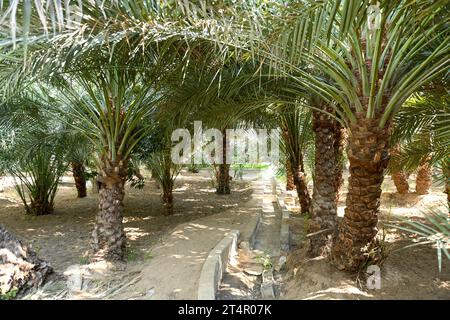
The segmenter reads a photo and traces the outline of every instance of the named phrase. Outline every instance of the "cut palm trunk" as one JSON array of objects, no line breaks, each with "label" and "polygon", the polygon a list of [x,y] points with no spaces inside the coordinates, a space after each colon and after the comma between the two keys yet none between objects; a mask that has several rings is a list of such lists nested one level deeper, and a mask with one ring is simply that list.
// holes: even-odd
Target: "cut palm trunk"
[{"label": "cut palm trunk", "polygon": [[432,183],[432,180],[431,176],[432,172],[432,168],[429,162],[429,159],[427,159],[422,162],[418,168],[416,178],[416,193],[419,195],[423,195],[428,194]]},{"label": "cut palm trunk", "polygon": [[83,164],[78,162],[72,162],[71,164],[73,176],[75,184],[75,186],[77,190],[77,194],[78,198],[82,198],[87,196],[86,180],[85,175],[85,168]]},{"label": "cut palm trunk", "polygon": [[92,251],[98,256],[110,260],[122,260],[126,239],[123,227],[124,189],[127,173],[127,169],[126,165],[121,161],[113,165],[104,165],[103,174],[97,178],[100,184],[99,193],[99,210],[97,214],[94,229],[92,233],[91,244]]},{"label": "cut palm trunk", "polygon": [[357,271],[369,261],[373,263],[379,262],[382,256],[376,239],[382,182],[384,177],[384,172],[389,160],[388,146],[389,142],[389,129],[378,127],[379,119],[367,119],[360,115],[356,124],[352,123],[348,142],[349,146],[348,151],[350,177],[344,218],[339,228],[339,234],[332,248],[332,260],[340,270]]},{"label": "cut palm trunk", "polygon": [[315,134],[315,164],[314,187],[311,208],[311,212],[312,218],[310,222],[308,230],[310,243],[309,254],[313,256],[324,255],[328,255],[331,249],[332,243],[337,233],[337,206],[339,198],[339,189],[342,183],[342,163],[343,137],[342,128],[337,121],[324,113],[318,112],[313,112],[313,127]]}]

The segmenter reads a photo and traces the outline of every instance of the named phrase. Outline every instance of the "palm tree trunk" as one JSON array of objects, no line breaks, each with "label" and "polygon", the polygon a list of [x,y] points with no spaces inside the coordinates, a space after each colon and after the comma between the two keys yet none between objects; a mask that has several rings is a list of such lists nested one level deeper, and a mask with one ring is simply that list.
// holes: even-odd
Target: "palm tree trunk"
[{"label": "palm tree trunk", "polygon": [[295,189],[294,178],[292,171],[292,169],[291,164],[289,159],[287,159],[286,162],[285,166],[286,172],[286,190],[289,191],[293,190]]},{"label": "palm tree trunk", "polygon": [[163,203],[166,215],[172,215],[173,213],[173,191],[171,186],[166,186],[163,191],[163,197],[162,195],[163,201]]},{"label": "palm tree trunk", "polygon": [[218,180],[217,193],[220,194],[230,194],[230,178],[229,171],[230,165],[226,164],[221,164],[219,165],[218,176]]},{"label": "palm tree trunk", "polygon": [[[348,191],[346,202],[345,214],[342,223],[339,227],[339,234],[332,248],[332,259],[338,268],[356,272],[368,259],[375,263],[379,260],[380,256],[375,237],[377,233],[377,227],[382,183],[384,176],[384,172],[389,160],[389,128],[378,128],[379,119],[375,118],[367,119],[360,115],[356,124],[352,125],[349,140],[348,156],[350,164],[349,169],[350,173]],[[372,252],[371,257],[367,257],[368,252]]]},{"label": "palm tree trunk", "polygon": [[409,185],[408,181],[409,175],[408,173],[397,166],[395,161],[396,157],[394,157],[400,153],[400,145],[395,145],[395,146],[391,148],[390,152],[391,156],[390,165],[392,172],[391,177],[396,187],[398,193],[403,194],[405,194],[409,192]]},{"label": "palm tree trunk", "polygon": [[420,195],[423,195],[428,194],[432,183],[431,174],[432,169],[428,159],[427,159],[422,162],[418,168],[416,179],[416,193]]},{"label": "palm tree trunk", "polygon": [[443,174],[445,181],[445,188],[444,193],[448,194],[447,195],[447,201],[449,213],[449,218],[450,216],[450,160],[446,159],[445,159],[442,164],[442,168]]},{"label": "palm tree trunk", "polygon": [[51,202],[45,199],[32,199],[30,203],[26,208],[26,213],[35,216],[37,216],[52,214],[54,211],[54,204]]},{"label": "palm tree trunk", "polygon": [[[298,161],[291,161],[292,170],[293,174],[294,182],[299,200],[301,213],[309,213],[310,211],[311,200],[307,186],[306,176],[305,174],[303,162],[303,158],[300,154]],[[295,165],[296,162],[299,165]]]},{"label": "palm tree trunk", "polygon": [[165,214],[168,215],[172,215],[173,213],[173,186],[174,184],[172,179],[171,168],[171,161],[170,157],[165,157],[164,160],[164,176],[161,183],[163,191],[162,197],[164,209],[165,209]]},{"label": "palm tree trunk", "polygon": [[402,171],[404,170],[393,173],[391,176],[398,193],[403,194],[405,194],[409,192],[408,174],[404,171]]},{"label": "palm tree trunk", "polygon": [[123,254],[126,239],[123,227],[123,211],[124,189],[127,173],[127,165],[121,161],[114,165],[105,164],[102,175],[97,178],[100,183],[99,194],[99,205],[94,228],[91,240],[91,248],[95,254],[109,260],[122,260]]},{"label": "palm tree trunk", "polygon": [[223,150],[222,164],[219,164],[219,167],[217,181],[218,185],[216,190],[217,194],[230,194],[230,175],[229,173],[230,165],[226,163],[226,154],[228,149],[227,147],[227,143],[226,130],[222,130],[222,136],[223,142],[222,146]]},{"label": "palm tree trunk", "polygon": [[343,130],[339,123],[326,114],[319,112],[313,112],[313,127],[315,134],[315,163],[314,186],[311,209],[312,218],[310,222],[308,231],[310,241],[309,254],[313,256],[324,255],[328,255],[331,249],[332,243],[337,233],[337,206],[339,198],[339,189],[342,184],[342,163],[343,141]]},{"label": "palm tree trunk", "polygon": [[75,186],[77,190],[77,194],[78,198],[82,198],[87,196],[86,182],[85,173],[85,168],[83,164],[79,162],[71,162],[72,169]]},{"label": "palm tree trunk", "polygon": [[337,192],[337,197],[339,201],[339,193],[344,183],[343,173],[344,169],[344,152],[348,136],[347,135],[347,130],[343,127],[337,122],[335,122],[336,128],[333,132],[335,136],[334,142],[335,142],[334,146],[334,150],[336,154],[336,159],[337,165],[335,169],[336,170],[335,179],[336,188]]}]

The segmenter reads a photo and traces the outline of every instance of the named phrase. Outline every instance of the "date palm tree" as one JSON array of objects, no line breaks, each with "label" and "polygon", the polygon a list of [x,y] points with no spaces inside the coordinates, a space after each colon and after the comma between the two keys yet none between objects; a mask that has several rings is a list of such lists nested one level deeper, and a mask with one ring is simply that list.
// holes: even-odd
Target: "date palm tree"
[{"label": "date palm tree", "polygon": [[343,148],[345,136],[345,131],[340,123],[334,117],[329,115],[334,113],[334,109],[321,99],[313,99],[313,103],[317,110],[313,111],[313,127],[315,139],[315,162],[314,187],[311,212],[312,217],[308,229],[310,243],[309,244],[309,254],[313,256],[322,255],[326,256],[330,252],[333,241],[336,237],[337,225],[337,207],[339,199],[339,191],[342,184],[343,158]]},{"label": "date palm tree", "polygon": [[308,190],[304,158],[308,143],[312,142],[311,113],[298,105],[296,106],[279,108],[279,117],[282,141],[281,145],[288,160],[293,177],[294,185],[295,185],[299,200],[301,212],[306,214],[310,212],[311,208],[311,198]]},{"label": "date palm tree", "polygon": [[[184,23],[179,18],[177,26],[169,25],[166,15],[172,17],[182,13],[183,7],[172,8],[172,3],[162,4],[158,1],[116,1],[105,7],[95,2],[81,2],[74,6],[62,7],[59,2],[48,2],[44,8],[41,1],[32,6],[30,1],[26,1],[23,6],[17,0],[5,4],[1,16],[1,22],[9,20],[8,30],[0,29],[1,34],[11,33],[11,38],[1,44],[2,53],[10,58],[6,64],[9,72],[4,82],[13,94],[18,88],[18,83],[44,82],[49,87],[48,94],[60,102],[62,112],[71,112],[75,120],[69,124],[84,134],[96,148],[100,169],[97,179],[100,184],[98,212],[91,240],[92,251],[112,260],[121,259],[126,241],[122,223],[124,188],[129,160],[138,143],[150,130],[143,120],[151,116],[164,94],[162,89],[163,77],[177,67],[173,61],[189,61],[189,53],[186,49],[185,32],[179,26]],[[20,28],[16,28],[16,21],[24,21]],[[12,59],[14,55],[22,58]]]},{"label": "date palm tree", "polygon": [[[99,203],[95,226],[92,233],[91,246],[95,253],[102,253],[104,257],[113,260],[122,258],[125,241],[125,236],[122,225],[124,189],[128,174],[128,166],[131,155],[138,142],[144,137],[149,128],[141,125],[141,120],[150,116],[156,107],[158,97],[154,88],[150,89],[151,82],[143,78],[141,73],[134,70],[125,70],[117,65],[110,65],[107,69],[89,70],[91,75],[84,74],[69,80],[63,79],[59,84],[61,88],[62,104],[67,106],[76,120],[71,124],[86,135],[91,141],[98,153],[100,169],[97,179],[99,186]],[[78,90],[70,88],[79,88],[83,91]]]},{"label": "date palm tree", "polygon": [[435,90],[414,95],[398,113],[394,119],[395,124],[395,128],[392,139],[392,143],[399,145],[399,150],[392,155],[391,162],[389,166],[391,171],[397,172],[401,171],[410,172],[417,170],[416,189],[416,194],[427,194],[431,183],[431,166],[436,167],[442,174],[444,182],[449,178],[445,178],[445,167],[450,150],[446,139],[448,139],[448,122],[446,118],[450,112],[449,107],[449,97],[445,89],[442,87],[439,91]]},{"label": "date palm tree", "polygon": [[287,75],[298,81],[302,91],[306,88],[319,97],[330,102],[338,118],[348,130],[349,187],[344,218],[332,250],[333,261],[339,269],[356,270],[368,260],[378,261],[379,252],[376,238],[382,181],[389,159],[389,143],[392,127],[392,119],[409,97],[435,78],[442,76],[449,64],[448,11],[445,1],[436,1],[431,4],[427,1],[380,1],[378,5],[368,1],[343,0],[320,2],[308,1],[287,6],[288,16],[287,27],[278,31],[281,39],[276,47],[265,49],[267,58],[273,61],[273,68],[280,70],[280,75]]}]

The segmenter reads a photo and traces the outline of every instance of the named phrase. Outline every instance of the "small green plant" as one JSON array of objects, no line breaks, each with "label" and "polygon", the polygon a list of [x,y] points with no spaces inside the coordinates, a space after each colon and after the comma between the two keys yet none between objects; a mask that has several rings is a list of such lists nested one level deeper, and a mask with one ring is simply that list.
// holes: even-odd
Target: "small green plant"
[{"label": "small green plant", "polygon": [[[387,229],[388,224],[380,224],[381,228],[381,233],[378,233],[377,237],[374,242],[372,246],[369,248],[365,254],[366,259],[361,263],[358,274],[365,274],[367,269],[371,265],[376,265],[380,267],[382,266],[388,257],[393,251],[393,244],[388,242],[387,239],[388,230]],[[391,221],[392,211],[392,203],[390,203],[387,218],[386,216],[387,221]]]},{"label": "small green plant", "polygon": [[418,241],[410,245],[400,248],[403,249],[414,247],[420,245],[426,245],[435,244],[437,249],[437,256],[439,272],[442,270],[442,255],[446,256],[449,261],[450,259],[450,255],[448,249],[450,246],[450,220],[448,213],[442,212],[433,208],[428,211],[423,213],[428,223],[426,224],[416,221],[404,219],[399,223],[393,224],[389,224],[388,226],[399,229],[418,236]]},{"label": "small green plant", "polygon": [[131,262],[132,262],[137,260],[139,255],[138,254],[135,250],[129,247],[129,248],[126,249],[125,255],[126,261]]},{"label": "small green plant", "polygon": [[32,248],[35,252],[38,257],[40,255],[41,247],[39,244],[34,244],[33,243]]},{"label": "small green plant", "polygon": [[81,258],[80,256],[79,263],[80,265],[84,265],[89,264],[89,258],[86,256],[82,256]]},{"label": "small green plant", "polygon": [[14,287],[12,289],[5,293],[2,293],[0,290],[0,300],[9,300],[13,299],[17,296],[19,289]]},{"label": "small green plant", "polygon": [[265,252],[255,257],[257,261],[263,265],[264,270],[268,270],[272,269],[273,265],[273,263],[270,255],[266,250]]},{"label": "small green plant", "polygon": [[153,259],[153,254],[152,256],[151,252],[146,252],[144,255],[144,261],[148,261],[152,259]]},{"label": "small green plant", "polygon": [[59,180],[67,168],[67,165],[61,155],[56,153],[54,149],[50,146],[43,144],[28,150],[26,154],[18,160],[15,164],[10,167],[10,172],[15,178],[15,188],[23,203],[27,214],[38,215],[51,214],[53,210],[54,199],[58,188]]}]

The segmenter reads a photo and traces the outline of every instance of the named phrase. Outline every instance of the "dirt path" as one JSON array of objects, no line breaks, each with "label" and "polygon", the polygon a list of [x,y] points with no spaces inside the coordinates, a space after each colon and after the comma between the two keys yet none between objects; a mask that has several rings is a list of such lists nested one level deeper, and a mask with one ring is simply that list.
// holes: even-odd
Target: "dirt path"
[{"label": "dirt path", "polygon": [[177,226],[163,242],[153,247],[151,251],[151,260],[143,265],[141,272],[142,279],[114,298],[121,299],[197,299],[198,282],[203,264],[208,254],[229,230],[238,229],[243,239],[249,237],[253,227],[251,221],[258,211],[257,198],[253,193],[251,199],[234,208],[224,211],[220,213]]},{"label": "dirt path", "polygon": [[[248,181],[232,181],[232,196],[222,196],[215,194],[209,174],[205,169],[197,174],[183,172],[176,181],[174,192],[174,214],[170,216],[164,216],[160,194],[160,190],[156,188],[154,182],[148,181],[142,190],[127,187],[125,201],[124,226],[127,237],[128,247],[126,253],[127,267],[149,260],[155,254],[150,252],[151,248],[165,238],[170,231],[176,226],[196,219],[230,211],[239,212],[239,206],[251,199],[252,190]],[[64,181],[60,186],[55,202],[55,212],[51,215],[37,217],[26,215],[22,204],[11,186],[6,185],[4,192],[0,193],[0,221],[7,229],[32,246],[38,253],[41,258],[48,260],[58,272],[62,272],[70,265],[86,263],[85,254],[87,250],[97,208],[97,195],[89,193],[87,198],[80,199],[76,198],[76,191],[70,177],[65,177]],[[194,231],[202,228],[194,224],[186,229]]]}]

